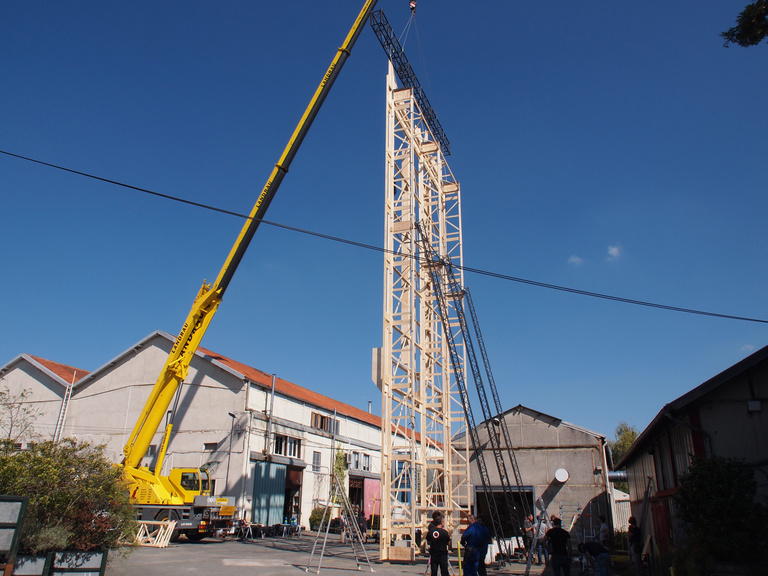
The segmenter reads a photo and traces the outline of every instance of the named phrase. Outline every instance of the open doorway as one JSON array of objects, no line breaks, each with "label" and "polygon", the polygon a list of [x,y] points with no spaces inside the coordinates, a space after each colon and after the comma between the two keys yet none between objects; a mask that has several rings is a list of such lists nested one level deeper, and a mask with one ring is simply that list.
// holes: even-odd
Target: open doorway
[{"label": "open doorway", "polygon": [[[512,493],[514,506],[512,511],[508,510],[506,498],[503,490],[495,487],[491,492],[500,517],[503,538],[510,538],[514,536],[523,536],[522,528],[525,520],[525,509],[534,514],[534,501],[533,488],[523,488],[521,492],[518,488],[512,488]],[[475,490],[476,515],[482,517],[489,529],[492,525],[488,503],[485,493],[481,488]]]}]

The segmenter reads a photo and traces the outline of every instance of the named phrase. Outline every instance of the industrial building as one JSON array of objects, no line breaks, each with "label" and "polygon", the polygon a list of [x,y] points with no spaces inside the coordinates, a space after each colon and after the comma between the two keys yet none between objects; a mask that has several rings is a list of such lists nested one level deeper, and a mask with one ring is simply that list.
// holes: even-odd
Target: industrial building
[{"label": "industrial building", "polygon": [[[251,521],[265,525],[282,524],[287,517],[307,526],[312,508],[327,503],[335,450],[343,450],[348,461],[347,480],[351,502],[370,516],[379,505],[381,419],[375,415],[265,373],[200,347],[195,355],[175,403],[174,429],[163,468],[204,466],[210,469],[214,493],[235,496],[238,508]],[[121,460],[123,447],[156,380],[175,338],[158,330],[91,373],[24,354],[0,368],[1,381],[13,393],[31,389],[30,403],[41,412],[35,424],[35,432],[45,440],[54,437],[60,415],[66,414],[60,435],[106,445],[116,462]],[[163,435],[159,429],[141,465],[152,467]],[[66,390],[71,385],[71,398],[65,402]]]},{"label": "industrial building", "polygon": [[[335,449],[344,450],[347,461],[347,488],[351,503],[369,517],[381,511],[381,418],[200,347],[176,402],[174,429],[163,468],[209,466],[215,494],[233,494],[247,519],[268,526],[292,517],[306,528],[312,508],[328,503],[329,475]],[[1,383],[17,394],[25,389],[32,391],[28,402],[42,413],[35,423],[37,438],[54,438],[59,423],[59,435],[106,445],[116,461],[122,459],[122,449],[174,340],[170,335],[159,331],[152,333],[92,373],[23,353],[0,368]],[[598,528],[597,514],[611,515],[605,463],[605,437],[522,405],[503,413],[504,424],[509,429],[525,484],[523,492],[530,506],[541,497],[548,513],[561,517],[579,540],[592,536]],[[483,513],[486,504],[473,457],[472,476],[472,508]],[[159,430],[142,464],[151,467],[163,434]],[[58,422],[68,387],[72,389],[63,423]],[[491,473],[492,489],[500,496],[497,474]],[[478,435],[485,444],[484,422]]]},{"label": "industrial building", "polygon": [[[477,427],[482,445],[488,445],[488,426],[507,426],[514,450],[514,455],[522,476],[523,486],[514,486],[516,502],[516,518],[502,518],[505,536],[515,535],[514,523],[522,527],[525,510],[537,515],[544,509],[547,518],[553,515],[561,518],[564,528],[570,530],[574,542],[584,542],[595,537],[600,529],[599,514],[612,518],[612,504],[607,476],[606,453],[606,438],[602,435],[524,406],[518,405],[489,422],[484,422]],[[486,455],[493,494],[499,510],[505,510],[504,495],[499,482],[499,471],[494,467],[492,455]],[[472,479],[478,511],[485,515],[487,508],[477,465],[472,466]],[[505,455],[505,462],[510,469],[509,456]]]},{"label": "industrial building", "polygon": [[768,415],[762,407],[768,397],[768,347],[764,347],[746,358],[664,406],[616,466],[627,469],[632,511],[644,535],[644,547],[647,552],[659,551],[662,555],[683,541],[684,535],[676,517],[674,499],[680,488],[680,478],[687,470],[693,458],[721,457],[742,459],[753,468],[757,485],[757,499],[764,504],[768,503]]}]

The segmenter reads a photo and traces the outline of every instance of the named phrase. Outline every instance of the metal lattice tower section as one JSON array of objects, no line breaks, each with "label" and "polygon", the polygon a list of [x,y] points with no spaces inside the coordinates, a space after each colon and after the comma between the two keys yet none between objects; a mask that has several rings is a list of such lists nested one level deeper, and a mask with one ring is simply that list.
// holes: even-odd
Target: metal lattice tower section
[{"label": "metal lattice tower section", "polygon": [[[417,241],[417,223],[428,233],[432,248],[461,269],[462,255],[460,189],[451,172],[440,145],[433,136],[411,88],[399,89],[391,62],[387,79],[386,220],[385,292],[382,364],[382,446],[381,559],[414,559],[414,547],[393,546],[393,540],[409,539],[414,543],[416,528],[425,529],[434,510],[444,511],[447,527],[458,525],[460,510],[468,510],[470,503],[470,475],[466,420],[428,270],[419,264],[428,256],[421,253]],[[459,322],[449,304],[449,322]],[[463,348],[458,354],[464,358]]]}]

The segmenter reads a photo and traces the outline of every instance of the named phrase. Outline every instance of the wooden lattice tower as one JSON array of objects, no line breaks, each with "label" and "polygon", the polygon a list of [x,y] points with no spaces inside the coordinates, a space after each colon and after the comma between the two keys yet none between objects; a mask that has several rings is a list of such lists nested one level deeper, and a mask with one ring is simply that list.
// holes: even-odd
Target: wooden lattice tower
[{"label": "wooden lattice tower", "polygon": [[460,186],[454,179],[441,148],[431,132],[411,89],[399,89],[391,62],[387,82],[387,103],[385,275],[383,347],[381,358],[382,416],[382,447],[381,556],[383,560],[413,560],[416,551],[412,545],[394,542],[405,540],[414,543],[417,529],[425,530],[434,509],[445,513],[447,527],[458,525],[461,510],[467,510],[470,503],[470,480],[465,418],[460,396],[455,385],[445,338],[428,272],[421,267],[416,223],[427,233],[434,251],[461,269],[462,260]]}]

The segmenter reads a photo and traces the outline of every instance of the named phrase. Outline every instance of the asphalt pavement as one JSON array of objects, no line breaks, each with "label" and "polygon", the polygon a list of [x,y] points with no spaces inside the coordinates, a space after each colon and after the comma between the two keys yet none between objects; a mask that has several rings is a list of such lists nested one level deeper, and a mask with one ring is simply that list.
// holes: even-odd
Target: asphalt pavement
[{"label": "asphalt pavement", "polygon": [[[368,560],[357,545],[357,559],[350,544],[340,542],[338,535],[329,535],[324,551],[321,555],[323,540],[312,533],[306,533],[297,538],[270,538],[242,541],[234,539],[216,539],[210,538],[194,543],[183,539],[164,548],[141,547],[133,549],[126,557],[112,556],[107,569],[107,576],[165,576],[172,575],[239,576],[286,576],[310,573],[331,576],[349,575],[353,572],[375,573],[379,576],[424,576],[427,566],[427,558],[420,558],[414,563],[384,563],[379,560],[378,544],[367,544],[365,548]],[[489,566],[488,575],[525,574],[525,565],[513,563],[497,569]],[[530,574],[537,576],[542,574],[543,566],[533,566]],[[454,554],[452,573],[458,576]]]}]

